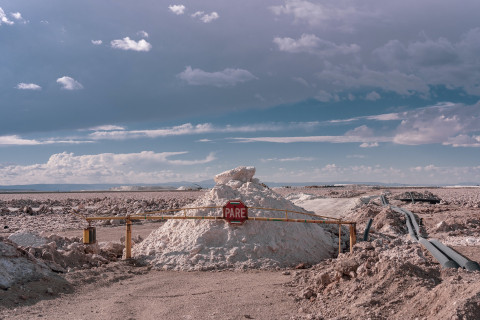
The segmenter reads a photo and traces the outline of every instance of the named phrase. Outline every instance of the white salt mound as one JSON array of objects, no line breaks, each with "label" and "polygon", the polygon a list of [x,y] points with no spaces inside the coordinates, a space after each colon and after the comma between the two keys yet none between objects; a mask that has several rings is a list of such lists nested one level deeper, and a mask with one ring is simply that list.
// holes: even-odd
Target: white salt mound
[{"label": "white salt mound", "polygon": [[[289,267],[301,263],[313,264],[333,256],[335,239],[322,225],[316,224],[281,222],[247,221],[242,226],[233,226],[222,220],[215,221],[187,220],[168,220],[161,227],[150,234],[147,238],[132,249],[133,256],[150,264],[157,269],[192,270],[205,270],[231,268],[262,268]],[[228,200],[241,200],[247,207],[263,207],[305,212],[302,208],[298,207],[262,185],[254,177],[255,167],[240,167],[220,174],[215,177],[216,185],[212,190],[193,203],[188,207],[224,206]],[[222,216],[221,209],[201,209],[186,211],[189,216]],[[249,209],[249,216],[285,217],[285,213],[280,212]],[[304,215],[289,213],[289,218],[307,218]]]},{"label": "white salt mound", "polygon": [[255,167],[249,167],[241,166],[243,167],[238,167],[234,169],[226,171],[222,173],[218,174],[214,177],[214,180],[216,184],[225,184],[232,180],[234,180],[239,181],[243,183],[247,182],[251,182],[256,170]]},{"label": "white salt mound", "polygon": [[7,289],[17,282],[25,282],[40,279],[51,274],[50,268],[48,268],[45,264],[26,254],[20,250],[13,244],[0,239],[0,289]]}]

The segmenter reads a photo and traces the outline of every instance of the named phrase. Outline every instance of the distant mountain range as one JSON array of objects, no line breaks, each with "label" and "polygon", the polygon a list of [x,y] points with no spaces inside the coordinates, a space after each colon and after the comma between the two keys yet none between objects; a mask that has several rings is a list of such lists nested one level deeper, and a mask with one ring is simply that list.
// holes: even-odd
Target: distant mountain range
[{"label": "distant mountain range", "polygon": [[[213,180],[206,180],[198,182],[189,182],[185,181],[155,184],[41,184],[0,186],[0,192],[67,192],[90,191],[135,191],[168,190],[174,190],[182,186],[190,187],[194,188],[199,186],[203,188],[211,188],[215,184]],[[358,182],[340,181],[338,182],[300,182],[296,183],[278,182],[265,182],[265,184],[271,187],[276,187],[289,186],[293,187],[306,186],[338,186],[355,184],[358,185],[364,185],[388,187],[419,187],[424,186],[428,187],[443,186],[447,185],[418,185],[394,183],[366,182]],[[448,184],[448,186],[480,186],[479,182],[464,182],[455,184]]]}]

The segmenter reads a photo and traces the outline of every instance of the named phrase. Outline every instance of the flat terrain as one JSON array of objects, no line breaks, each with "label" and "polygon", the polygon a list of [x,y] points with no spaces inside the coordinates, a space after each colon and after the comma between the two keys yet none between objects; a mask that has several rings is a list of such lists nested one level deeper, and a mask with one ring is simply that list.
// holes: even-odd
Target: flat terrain
[{"label": "flat terrain", "polygon": [[[415,213],[429,238],[436,238],[473,260],[480,262],[480,188],[447,189],[403,188],[376,189],[361,187],[344,188],[305,188],[275,189],[280,195],[292,197],[293,202],[317,214],[336,217],[357,222],[357,232],[360,237],[369,218],[373,219],[369,242],[358,243],[353,254],[344,252],[337,258],[325,260],[314,266],[298,266],[307,269],[188,272],[161,271],[115,259],[108,263],[72,265],[56,276],[14,285],[9,290],[0,290],[0,319],[203,319],[355,319],[359,318],[386,319],[480,319],[480,273],[451,269],[443,269],[423,247],[409,239],[403,217],[382,206],[377,198],[373,197],[367,201],[361,199],[385,193],[392,204],[405,208]],[[84,213],[90,215],[123,215],[143,211],[161,210],[183,206],[202,196],[203,192],[179,193],[127,193],[78,194],[16,194],[0,195],[0,236],[6,237],[16,231],[24,229],[70,238],[81,237],[85,221],[71,213],[72,208],[83,208]],[[99,242],[120,244],[125,233],[125,226],[109,223],[97,223],[97,238]],[[439,204],[401,202],[394,198],[407,191],[421,193],[430,192],[442,200]],[[162,222],[143,222],[133,225],[133,238],[139,241],[159,226]]]},{"label": "flat terrain", "polygon": [[152,270],[127,279],[115,281],[107,286],[85,285],[74,293],[62,295],[53,300],[43,300],[32,306],[22,307],[4,313],[4,319],[21,319],[42,317],[48,319],[195,319],[288,319],[295,314],[297,309],[292,299],[288,297],[282,285],[289,281],[290,277],[283,275],[279,272],[260,271],[238,272],[227,271],[221,272],[177,272]]}]

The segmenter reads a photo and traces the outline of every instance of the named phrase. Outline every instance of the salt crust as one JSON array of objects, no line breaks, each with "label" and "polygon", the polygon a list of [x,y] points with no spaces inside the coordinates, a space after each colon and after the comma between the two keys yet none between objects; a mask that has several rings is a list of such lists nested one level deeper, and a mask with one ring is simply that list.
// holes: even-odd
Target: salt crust
[{"label": "salt crust", "polygon": [[0,289],[7,289],[17,282],[25,282],[39,279],[52,274],[49,267],[46,266],[43,262],[39,261],[18,249],[14,244],[2,241],[0,241]]},{"label": "salt crust", "polygon": [[28,247],[40,247],[45,244],[46,244],[46,240],[44,237],[40,236],[40,234],[33,231],[25,230],[19,230],[8,237],[9,240],[15,243],[19,246]]},{"label": "salt crust", "polygon": [[[263,268],[288,267],[301,263],[315,264],[322,260],[332,257],[336,240],[323,226],[315,224],[253,221],[246,221],[242,226],[233,226],[222,220],[217,221],[185,220],[168,220],[161,227],[150,234],[147,238],[132,249],[132,255],[158,269],[191,270],[206,270],[232,268]],[[239,199],[248,207],[257,207],[281,209],[306,212],[259,183],[257,179],[253,179],[255,167],[240,167],[215,176],[216,186],[188,207],[224,206],[228,200]],[[188,215],[199,216],[221,216],[221,210],[199,209],[188,211]],[[249,216],[285,217],[285,213],[250,209]],[[305,218],[304,215],[290,213],[289,218]]]},{"label": "salt crust", "polygon": [[218,184],[225,184],[232,180],[235,180],[240,181],[243,183],[247,182],[251,182],[256,170],[255,167],[248,167],[243,166],[233,169],[229,170],[216,175],[214,178],[215,183]]}]

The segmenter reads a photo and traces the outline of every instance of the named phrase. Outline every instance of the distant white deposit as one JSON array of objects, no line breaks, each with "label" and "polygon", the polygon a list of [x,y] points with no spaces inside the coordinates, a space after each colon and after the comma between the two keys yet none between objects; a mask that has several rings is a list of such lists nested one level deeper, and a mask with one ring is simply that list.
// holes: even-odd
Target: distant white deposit
[{"label": "distant white deposit", "polygon": [[[169,220],[158,229],[150,234],[144,241],[134,246],[132,253],[134,257],[151,264],[154,268],[161,269],[188,270],[205,270],[231,268],[268,268],[293,266],[299,263],[315,263],[333,256],[335,238],[321,225],[304,223],[247,221],[242,226],[233,226],[222,220],[217,221],[185,220]],[[215,188],[187,207],[223,206],[230,200],[240,200],[248,207],[259,207],[291,210],[305,212],[302,208],[298,207],[262,185],[254,177],[255,167],[239,167],[215,176]],[[200,210],[188,210],[188,216],[221,216],[221,210],[204,209]],[[249,209],[248,216],[286,217],[284,213],[278,212]],[[305,218],[305,215],[289,214],[289,218]]]}]

